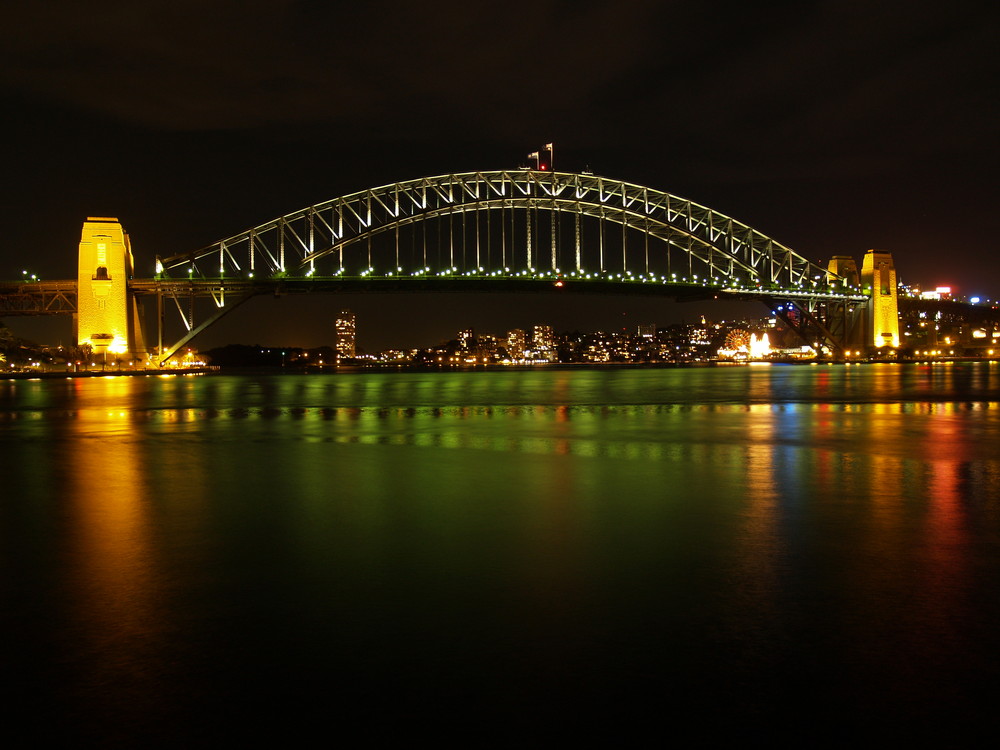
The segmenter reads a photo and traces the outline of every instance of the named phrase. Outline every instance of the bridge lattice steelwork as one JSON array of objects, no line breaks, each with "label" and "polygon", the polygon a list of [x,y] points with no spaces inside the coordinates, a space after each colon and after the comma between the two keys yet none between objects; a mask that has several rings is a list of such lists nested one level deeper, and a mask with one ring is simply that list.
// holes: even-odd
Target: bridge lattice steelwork
[{"label": "bridge lattice steelwork", "polygon": [[501,171],[431,176],[366,190],[313,205],[236,234],[192,253],[183,253],[157,260],[157,276],[190,273],[192,278],[300,275],[366,277],[419,276],[423,275],[519,278],[554,275],[589,280],[633,279],[641,283],[696,282],[728,289],[813,288],[826,278],[826,270],[758,231],[712,209],[659,190],[594,175],[530,170]]},{"label": "bridge lattice steelwork", "polygon": [[[315,204],[231,236],[199,250],[157,259],[156,283],[136,285],[137,293],[158,293],[174,298],[189,333],[169,350],[168,356],[241,301],[269,291],[536,291],[559,286],[592,292],[660,294],[673,297],[714,296],[757,298],[782,310],[780,314],[808,340],[838,348],[854,308],[868,298],[837,279],[831,284],[826,270],[753,228],[703,205],[656,189],[595,175],[523,169],[441,175],[385,185]],[[195,325],[193,301],[185,308],[179,297],[213,296],[217,311],[200,325]]]},{"label": "bridge lattice steelwork", "polygon": [[[855,309],[867,301],[866,295],[770,237],[717,211],[664,191],[594,175],[522,169],[441,175],[400,182],[339,197],[281,216],[197,250],[157,259],[155,278],[130,280],[132,294],[157,297],[160,360],[164,361],[217,319],[256,294],[315,291],[551,291],[558,289],[593,292],[657,294],[673,298],[722,296],[760,300],[768,304],[809,342],[839,350],[849,335]],[[173,300],[187,332],[173,346],[163,346],[164,304]],[[67,290],[64,297],[33,302],[9,300],[9,304],[36,305],[36,313],[58,312],[57,306],[72,303]],[[212,311],[197,324],[195,299],[211,297]]]}]

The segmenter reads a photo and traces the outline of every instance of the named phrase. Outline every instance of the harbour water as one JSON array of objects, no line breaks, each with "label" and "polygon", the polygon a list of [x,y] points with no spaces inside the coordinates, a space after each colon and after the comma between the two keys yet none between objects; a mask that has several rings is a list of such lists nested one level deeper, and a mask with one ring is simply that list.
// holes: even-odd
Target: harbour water
[{"label": "harbour water", "polygon": [[1000,649],[1000,364],[980,362],[945,365],[780,366],[685,369],[555,369],[0,381],[0,570],[5,684],[16,693],[6,708],[36,736],[115,746],[198,745],[219,742],[431,738],[463,746],[548,744],[592,737],[625,742],[648,736],[691,746],[756,737],[795,746],[928,739],[959,746],[992,726]]}]

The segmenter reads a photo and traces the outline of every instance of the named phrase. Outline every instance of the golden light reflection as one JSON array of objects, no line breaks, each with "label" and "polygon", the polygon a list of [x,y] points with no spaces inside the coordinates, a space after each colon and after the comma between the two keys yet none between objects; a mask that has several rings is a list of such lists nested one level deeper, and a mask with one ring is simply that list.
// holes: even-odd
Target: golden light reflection
[{"label": "golden light reflection", "polygon": [[[130,415],[124,410],[80,409],[67,424],[81,448],[69,453],[63,499],[70,505],[75,544],[71,568],[74,579],[68,599],[72,604],[73,630],[90,640],[90,653],[115,656],[98,664],[90,664],[81,679],[85,682],[127,684],[138,707],[158,692],[147,667],[161,647],[160,633],[169,618],[164,618],[159,566],[152,540],[149,507],[142,494],[146,464],[142,443],[121,436],[129,431]],[[100,385],[112,389],[117,386],[100,380]],[[93,708],[96,712],[106,707],[98,701]]]},{"label": "golden light reflection", "polygon": [[743,588],[747,588],[757,602],[774,604],[773,597],[777,589],[777,570],[781,553],[781,536],[778,529],[778,506],[780,499],[775,471],[778,463],[775,450],[780,434],[780,428],[773,407],[768,404],[753,404],[746,409],[749,438],[745,450],[745,469],[743,483],[745,490],[745,502],[740,515],[742,520],[736,553],[739,564],[733,568],[743,581]]},{"label": "golden light reflection", "polygon": [[934,597],[941,607],[947,607],[959,590],[956,582],[964,572],[963,553],[967,535],[964,528],[965,516],[963,509],[962,478],[961,473],[966,464],[962,460],[933,460],[929,467],[927,532],[928,552],[928,564],[925,571],[928,585],[938,594]]}]

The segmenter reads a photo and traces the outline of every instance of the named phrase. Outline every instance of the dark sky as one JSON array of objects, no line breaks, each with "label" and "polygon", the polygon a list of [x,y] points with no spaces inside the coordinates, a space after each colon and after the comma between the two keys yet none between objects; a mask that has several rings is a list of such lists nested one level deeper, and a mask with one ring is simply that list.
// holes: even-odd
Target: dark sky
[{"label": "dark sky", "polygon": [[[17,278],[25,267],[47,278],[72,278],[81,222],[88,215],[117,215],[131,234],[139,275],[151,276],[154,256],[186,251],[312,203],[393,181],[456,171],[515,167],[545,142],[554,141],[559,170],[583,169],[672,192],[737,218],[815,260],[877,248],[892,250],[902,281],[1000,297],[1000,265],[996,227],[1000,157],[1000,16],[995,3],[903,1],[727,3],[701,2],[375,2],[361,3],[200,0],[29,2],[5,3],[5,43],[0,49],[3,149],[1,278]],[[624,320],[666,321],[705,310],[597,297],[572,300],[565,310],[549,310],[542,299],[450,297],[420,301],[392,296],[248,303],[201,343],[328,344],[330,310],[349,305],[358,312],[362,342],[370,347],[431,343],[466,325],[499,329],[550,318],[557,326],[612,327]],[[10,326],[34,332],[38,324],[7,319]]]}]

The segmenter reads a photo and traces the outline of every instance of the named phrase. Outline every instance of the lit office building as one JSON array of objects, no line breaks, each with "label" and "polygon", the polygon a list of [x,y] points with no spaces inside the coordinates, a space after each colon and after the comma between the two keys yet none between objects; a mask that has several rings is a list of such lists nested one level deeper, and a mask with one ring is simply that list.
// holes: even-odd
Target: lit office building
[{"label": "lit office building", "polygon": [[537,325],[533,327],[532,344],[533,359],[545,361],[555,361],[556,357],[556,348],[555,335],[552,327],[548,325]]},{"label": "lit office building", "polygon": [[520,360],[524,359],[526,344],[526,335],[524,330],[520,329],[514,329],[507,333],[506,346],[509,357],[513,360]]},{"label": "lit office building", "polygon": [[340,358],[352,358],[356,356],[356,321],[355,316],[350,310],[346,310],[340,312],[335,322],[335,331],[336,335],[335,348],[337,353]]}]

